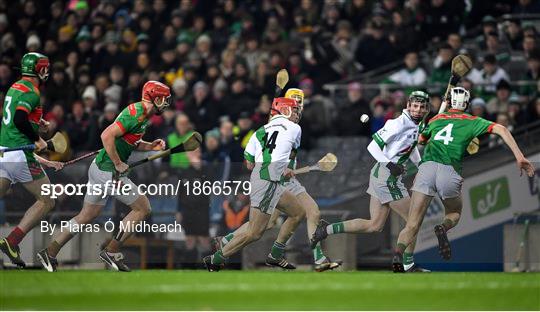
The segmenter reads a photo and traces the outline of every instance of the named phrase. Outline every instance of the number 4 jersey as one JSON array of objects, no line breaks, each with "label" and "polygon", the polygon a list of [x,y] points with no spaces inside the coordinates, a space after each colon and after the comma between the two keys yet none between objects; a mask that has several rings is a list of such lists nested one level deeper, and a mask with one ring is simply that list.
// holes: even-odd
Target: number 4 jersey
[{"label": "number 4 jersey", "polygon": [[472,140],[476,137],[486,133],[490,133],[495,123],[457,110],[451,110],[437,115],[430,120],[428,125],[421,135],[420,141],[429,140],[422,158],[422,162],[430,161],[453,166],[455,170],[459,173],[461,172],[462,160],[467,147]]},{"label": "number 4 jersey", "polygon": [[298,149],[300,145],[301,133],[301,127],[280,114],[271,118],[269,122],[257,130],[250,138],[244,153],[245,160],[255,163],[255,167],[252,174],[258,173],[260,179],[277,182],[281,180],[281,176],[289,163],[290,154],[293,149]]}]

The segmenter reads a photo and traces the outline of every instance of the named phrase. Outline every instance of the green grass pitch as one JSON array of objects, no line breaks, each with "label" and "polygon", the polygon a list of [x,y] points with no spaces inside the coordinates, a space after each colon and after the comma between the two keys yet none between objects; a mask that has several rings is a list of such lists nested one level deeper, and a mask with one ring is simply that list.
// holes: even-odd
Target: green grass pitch
[{"label": "green grass pitch", "polygon": [[102,271],[61,271],[53,274],[41,271],[0,271],[0,310],[53,310],[231,310],[416,310],[540,310],[540,274],[534,273],[517,274],[505,273],[442,273],[420,274],[395,274],[388,272],[327,272],[323,273],[267,271],[224,271],[216,273],[201,271],[169,271],[153,270],[125,273]]}]

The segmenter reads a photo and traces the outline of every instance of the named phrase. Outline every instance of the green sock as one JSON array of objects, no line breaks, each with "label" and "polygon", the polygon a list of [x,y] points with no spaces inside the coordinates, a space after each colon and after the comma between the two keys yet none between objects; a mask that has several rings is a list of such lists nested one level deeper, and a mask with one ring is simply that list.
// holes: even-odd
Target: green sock
[{"label": "green sock", "polygon": [[212,257],[212,263],[215,264],[222,264],[226,262],[227,260],[227,259],[223,254],[221,250],[218,250]]},{"label": "green sock", "polygon": [[223,244],[224,245],[225,245],[233,239],[234,235],[234,233],[230,233],[225,236],[221,238],[223,239],[221,240]]},{"label": "green sock", "polygon": [[284,254],[285,244],[280,243],[276,241],[275,241],[272,247],[270,254],[274,259],[279,259],[283,258]]},{"label": "green sock", "polygon": [[343,222],[336,222],[338,223],[334,223],[328,226],[327,227],[327,233],[329,234],[333,234],[344,233],[345,231],[345,227]]},{"label": "green sock", "polygon": [[403,264],[406,265],[412,265],[414,263],[414,259],[413,254],[414,253],[404,252],[403,257]]},{"label": "green sock", "polygon": [[326,261],[326,257],[323,252],[321,247],[321,243],[319,242],[313,250],[313,254],[314,260],[316,264],[320,264],[324,262],[325,259]]}]

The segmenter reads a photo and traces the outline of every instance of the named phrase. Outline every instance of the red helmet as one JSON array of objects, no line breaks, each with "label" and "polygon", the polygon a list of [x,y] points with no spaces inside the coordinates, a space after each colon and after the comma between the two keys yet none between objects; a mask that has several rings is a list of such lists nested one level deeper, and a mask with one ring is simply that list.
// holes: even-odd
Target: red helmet
[{"label": "red helmet", "polygon": [[152,103],[157,107],[158,111],[163,111],[170,104],[169,101],[171,95],[170,88],[166,85],[158,81],[149,81],[144,84],[142,92],[142,99],[148,101]]},{"label": "red helmet", "polygon": [[293,109],[300,109],[300,105],[293,99],[292,98],[278,97],[279,98],[274,98],[271,109],[271,116],[278,115],[278,114],[285,115],[287,118],[291,116]]}]

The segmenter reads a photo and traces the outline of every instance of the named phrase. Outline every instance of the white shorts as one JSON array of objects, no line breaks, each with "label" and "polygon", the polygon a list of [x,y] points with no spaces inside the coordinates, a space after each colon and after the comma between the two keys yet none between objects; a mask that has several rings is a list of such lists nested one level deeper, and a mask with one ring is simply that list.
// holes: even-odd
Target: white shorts
[{"label": "white shorts", "polygon": [[[120,177],[120,185],[130,184],[130,191],[126,194],[120,194],[117,185],[113,190],[112,176],[112,172],[103,171],[97,167],[95,161],[93,161],[88,170],[88,190],[83,201],[92,204],[101,205],[105,205],[109,196],[114,192],[113,196],[118,200],[126,205],[130,205],[137,200],[140,195],[137,192],[137,186],[127,177]],[[101,191],[96,191],[96,187],[93,186],[98,185]]]},{"label": "white shorts", "polygon": [[250,180],[251,186],[251,191],[250,196],[251,206],[260,210],[264,213],[268,214],[272,214],[276,207],[278,203],[281,196],[285,190],[285,187],[278,182],[264,180],[257,177],[253,177],[253,173]]},{"label": "white shorts", "polygon": [[11,181],[11,184],[20,183],[26,183],[40,178],[46,175],[38,161],[32,158],[30,160],[24,151],[19,150],[4,153],[3,157],[0,157],[0,178],[5,178]]},{"label": "white shorts", "polygon": [[301,183],[295,178],[293,178],[289,181],[284,183],[284,188],[295,196],[297,196],[302,193],[307,191],[306,190],[305,187],[301,185]]},{"label": "white shorts", "polygon": [[391,175],[389,170],[384,163],[376,163],[371,170],[368,190],[367,193],[376,198],[383,204],[403,199],[409,197],[409,194],[400,177],[395,177]]},{"label": "white shorts", "polygon": [[463,178],[459,175],[451,165],[446,165],[431,161],[427,161],[419,166],[418,172],[415,178],[412,190],[431,196],[440,195],[438,196],[442,199],[452,198],[460,196],[463,182]]}]

